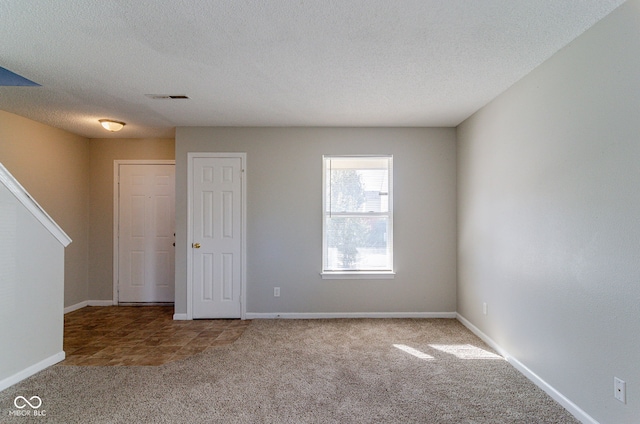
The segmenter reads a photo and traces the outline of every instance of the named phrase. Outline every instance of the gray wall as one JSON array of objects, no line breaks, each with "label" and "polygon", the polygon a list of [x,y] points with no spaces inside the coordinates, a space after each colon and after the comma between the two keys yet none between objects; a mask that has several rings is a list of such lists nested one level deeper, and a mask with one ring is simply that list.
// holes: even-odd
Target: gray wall
[{"label": "gray wall", "polygon": [[[19,201],[15,194],[21,190],[8,190],[15,184],[10,180],[7,185],[0,183],[0,333],[3,339],[0,351],[0,391],[44,368],[64,359],[63,342],[64,245],[66,237],[54,234],[44,225],[50,221],[43,214],[35,213],[27,207],[30,202]],[[24,192],[24,199],[30,194]]]},{"label": "gray wall", "polygon": [[[307,128],[184,128],[176,129],[176,229],[176,313],[186,313],[187,152],[247,152],[247,313],[427,312],[452,312],[456,310],[455,129]],[[321,239],[322,154],[394,154],[394,257],[397,274],[395,280],[321,280]],[[273,298],[273,286],[281,286],[281,297]]]},{"label": "gray wall", "polygon": [[[504,349],[599,422],[606,423],[632,423],[640,416],[640,163],[640,1],[627,2],[458,128],[458,312]],[[627,380],[627,406],[613,399],[613,376]],[[482,302],[488,302],[488,315],[482,315]]]}]

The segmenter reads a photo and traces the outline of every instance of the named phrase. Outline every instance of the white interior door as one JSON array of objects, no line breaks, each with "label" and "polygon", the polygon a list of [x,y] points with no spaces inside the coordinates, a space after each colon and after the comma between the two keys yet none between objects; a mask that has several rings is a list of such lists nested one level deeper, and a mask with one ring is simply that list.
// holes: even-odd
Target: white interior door
[{"label": "white interior door", "polygon": [[242,183],[243,157],[191,157],[191,196],[192,201],[191,216],[191,254],[192,318],[241,318],[241,296],[243,273],[243,187]]},{"label": "white interior door", "polygon": [[118,303],[139,302],[174,302],[175,280],[174,270],[175,210],[175,164],[119,164],[118,238]]}]

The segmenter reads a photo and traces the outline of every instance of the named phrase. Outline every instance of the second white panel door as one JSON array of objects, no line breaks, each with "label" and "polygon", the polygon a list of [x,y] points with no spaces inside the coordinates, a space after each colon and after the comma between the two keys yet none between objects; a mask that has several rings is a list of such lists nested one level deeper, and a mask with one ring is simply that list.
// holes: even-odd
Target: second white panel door
[{"label": "second white panel door", "polygon": [[192,252],[193,318],[241,318],[242,247],[242,159],[238,157],[194,157],[191,165],[192,181]]}]

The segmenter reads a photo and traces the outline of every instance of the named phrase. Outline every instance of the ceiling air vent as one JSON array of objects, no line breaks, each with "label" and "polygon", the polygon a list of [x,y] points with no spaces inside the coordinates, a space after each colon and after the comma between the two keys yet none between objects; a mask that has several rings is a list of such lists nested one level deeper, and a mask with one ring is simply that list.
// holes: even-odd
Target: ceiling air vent
[{"label": "ceiling air vent", "polygon": [[153,99],[189,99],[189,97],[185,95],[179,95],[159,94],[145,94],[145,96],[150,98]]}]

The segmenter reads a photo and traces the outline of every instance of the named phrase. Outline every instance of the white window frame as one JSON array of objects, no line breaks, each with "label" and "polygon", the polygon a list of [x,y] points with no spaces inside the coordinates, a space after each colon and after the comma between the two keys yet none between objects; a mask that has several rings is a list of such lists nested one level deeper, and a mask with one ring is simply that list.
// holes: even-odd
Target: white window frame
[{"label": "white window frame", "polygon": [[[323,155],[322,168],[322,260],[321,274],[322,279],[394,279],[395,275],[394,269],[393,250],[393,155]],[[327,220],[327,207],[326,203],[327,195],[326,191],[327,183],[326,161],[334,158],[373,159],[383,159],[388,160],[388,198],[389,204],[387,213],[363,213],[363,216],[378,216],[383,215],[388,216],[389,227],[387,236],[387,240],[389,248],[389,262],[392,268],[388,270],[330,270],[326,269],[327,261],[327,230],[326,226]]]}]

